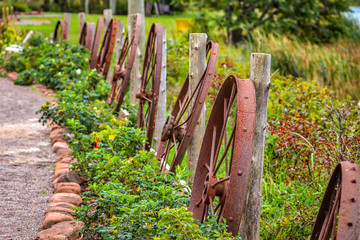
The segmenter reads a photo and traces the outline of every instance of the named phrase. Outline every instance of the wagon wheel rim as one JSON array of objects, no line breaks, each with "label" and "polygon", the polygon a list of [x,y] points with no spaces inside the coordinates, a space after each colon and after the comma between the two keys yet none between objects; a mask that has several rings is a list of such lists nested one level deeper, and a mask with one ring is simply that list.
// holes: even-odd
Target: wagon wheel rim
[{"label": "wagon wheel rim", "polygon": [[360,235],[360,168],[358,165],[348,161],[338,163],[332,175],[326,190],[313,230],[311,237],[311,240],[320,239],[358,239]]},{"label": "wagon wheel rim", "polygon": [[91,52],[89,60],[89,66],[91,69],[95,69],[96,67],[97,60],[97,56],[99,48],[101,36],[102,31],[104,22],[104,18],[103,17],[99,17],[97,22],[95,35],[94,36],[92,45],[91,50]]},{"label": "wagon wheel rim", "polygon": [[142,22],[142,18],[141,14],[137,14],[135,25],[135,30],[133,36],[131,36],[131,40],[128,35],[124,42],[120,55],[119,60],[115,67],[111,83],[112,86],[110,91],[109,104],[111,105],[116,101],[116,106],[115,111],[119,112],[124,100],[124,97],[127,91],[134,62],[136,56],[136,52],[139,44],[140,34]]},{"label": "wagon wheel rim", "polygon": [[89,50],[90,52],[91,50],[92,44],[94,35],[95,25],[94,23],[89,22],[85,22],[82,28],[79,41],[79,44],[83,46]]},{"label": "wagon wheel rim", "polygon": [[203,222],[211,215],[216,216],[217,220],[226,219],[228,226],[228,231],[236,235],[238,231],[246,199],[247,189],[249,180],[254,143],[256,108],[256,97],[254,83],[249,79],[239,79],[233,76],[229,76],[225,81],[217,97],[209,119],[199,156],[193,184],[189,206],[189,210],[193,213],[193,217]]},{"label": "wagon wheel rim", "polygon": [[[53,38],[53,42],[64,41],[62,40],[67,40],[67,28],[66,24],[64,20],[59,20],[56,25],[54,32]],[[59,33],[61,30],[61,34]],[[58,38],[61,37],[61,39]]]},{"label": "wagon wheel rim", "polygon": [[[180,165],[185,155],[192,136],[194,132],[208,93],[209,88],[214,75],[219,49],[219,44],[209,41],[206,46],[207,50],[207,56],[208,60],[205,72],[191,95],[188,93],[189,85],[189,76],[187,76],[186,80],[179,94],[171,114],[169,116],[162,132],[160,144],[158,148],[156,157],[160,162],[160,167],[162,171],[170,171],[175,172],[176,167]],[[174,149],[174,156],[169,167],[167,167],[169,155],[172,149]],[[185,114],[189,112],[191,106],[191,111],[186,117]]]},{"label": "wagon wheel rim", "polygon": [[150,31],[146,48],[141,82],[140,91],[137,95],[139,102],[138,118],[137,127],[144,130],[147,136],[147,141],[144,147],[145,150],[150,150],[151,145],[155,127],[156,118],[159,94],[161,76],[162,64],[162,57],[163,35],[162,26],[159,24],[153,24]]},{"label": "wagon wheel rim", "polygon": [[116,37],[118,24],[118,20],[112,19],[111,20],[104,35],[104,39],[98,56],[97,61],[96,68],[99,74],[103,75],[106,78],[107,75],[110,67],[114,48],[115,44]]}]

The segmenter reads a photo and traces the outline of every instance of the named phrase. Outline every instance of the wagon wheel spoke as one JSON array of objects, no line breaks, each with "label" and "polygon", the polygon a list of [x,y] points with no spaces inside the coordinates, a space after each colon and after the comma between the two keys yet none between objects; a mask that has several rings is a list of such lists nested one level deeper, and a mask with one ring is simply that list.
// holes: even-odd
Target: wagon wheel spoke
[{"label": "wagon wheel spoke", "polygon": [[[215,176],[216,175],[223,161],[226,157],[228,153],[230,147],[234,139],[235,134],[236,124],[231,134],[229,141],[225,146],[225,150],[223,154],[218,162],[218,163],[214,171]],[[225,160],[226,166],[225,166],[226,168],[225,173],[226,171],[226,176],[230,175],[229,174],[229,172],[227,160]]]}]

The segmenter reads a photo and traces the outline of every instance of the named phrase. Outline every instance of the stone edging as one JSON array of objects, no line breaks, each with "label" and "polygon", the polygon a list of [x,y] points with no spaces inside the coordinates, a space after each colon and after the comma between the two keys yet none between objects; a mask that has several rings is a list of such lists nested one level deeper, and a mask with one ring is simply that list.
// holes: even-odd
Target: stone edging
[{"label": "stone edging", "polygon": [[[55,174],[53,183],[54,193],[50,198],[49,209],[47,209],[43,223],[43,230],[38,233],[37,240],[75,240],[79,238],[78,231],[84,228],[84,223],[80,221],[75,221],[74,217],[70,214],[76,212],[70,207],[79,206],[83,202],[80,195],[82,190],[80,185],[85,182],[76,172],[70,171],[71,163],[78,161],[73,158],[72,150],[69,148],[68,141],[74,137],[70,134],[67,134],[67,130],[60,128],[57,124],[51,123],[47,125],[50,129],[50,138],[53,152],[57,155],[55,166]],[[37,90],[47,95],[50,95],[51,90],[41,87],[37,87]],[[53,98],[50,102],[54,102]]]}]

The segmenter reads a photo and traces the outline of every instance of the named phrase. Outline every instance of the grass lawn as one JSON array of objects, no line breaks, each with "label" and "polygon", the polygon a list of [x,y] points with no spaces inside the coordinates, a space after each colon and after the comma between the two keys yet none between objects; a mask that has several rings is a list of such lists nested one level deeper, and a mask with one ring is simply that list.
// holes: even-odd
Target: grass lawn
[{"label": "grass lawn", "polygon": [[[64,18],[62,13],[45,13],[45,15],[40,17],[29,16],[25,17],[20,17],[20,19],[45,20],[51,21],[49,24],[35,25],[18,25],[19,28],[25,30],[32,30],[40,32],[44,34],[44,36],[50,36],[54,32],[55,26],[57,21]],[[161,25],[167,28],[168,36],[175,34],[176,19],[193,19],[195,16],[195,14],[191,12],[186,13],[172,16],[165,15],[158,18],[156,17],[145,17],[145,34],[147,34],[150,28],[153,23],[161,23]],[[72,12],[71,17],[70,42],[74,43],[78,42],[80,33],[79,27],[79,23],[78,14]],[[86,14],[86,21],[90,22],[94,22],[96,24],[98,17],[103,16],[98,14]],[[125,32],[127,32],[127,16],[123,15],[117,15],[113,18],[123,21],[125,24]]]}]

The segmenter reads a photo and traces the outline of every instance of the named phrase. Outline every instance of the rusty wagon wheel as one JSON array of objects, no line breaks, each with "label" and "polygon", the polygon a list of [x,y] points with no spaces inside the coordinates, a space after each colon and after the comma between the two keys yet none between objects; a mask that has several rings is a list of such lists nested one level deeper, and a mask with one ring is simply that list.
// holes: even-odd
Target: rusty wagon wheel
[{"label": "rusty wagon wheel", "polygon": [[219,222],[223,217],[227,220],[228,228],[227,230],[235,236],[238,232],[243,211],[246,199],[251,166],[251,162],[254,146],[256,102],[255,86],[251,79],[239,79],[234,76],[229,76],[224,83],[217,97],[209,119],[201,148],[195,174],[189,206],[189,210],[193,213],[193,217],[203,222],[206,220],[209,214],[216,216]]},{"label": "rusty wagon wheel", "polygon": [[104,35],[103,41],[97,60],[96,68],[99,74],[100,74],[106,77],[108,73],[111,63],[114,48],[115,44],[116,37],[118,24],[118,20],[114,19],[111,19],[111,20]]},{"label": "rusty wagon wheel", "polygon": [[79,43],[90,51],[91,51],[94,34],[95,28],[95,24],[90,22],[85,22],[83,26],[81,31]]},{"label": "rusty wagon wheel", "polygon": [[160,85],[162,66],[162,57],[163,35],[163,30],[161,24],[153,24],[150,31],[146,48],[141,83],[140,92],[135,96],[139,99],[139,103],[138,118],[137,127],[144,130],[147,135],[147,141],[145,144],[145,150],[150,150],[151,145],[155,127],[156,118],[158,103]]},{"label": "rusty wagon wheel", "polygon": [[[168,170],[174,172],[176,167],[181,164],[189,145],[206,99],[211,82],[214,76],[219,49],[219,45],[210,41],[207,44],[207,56],[208,60],[205,72],[193,92],[194,93],[189,94],[189,76],[187,76],[186,80],[180,92],[170,115],[168,118],[161,135],[161,141],[157,151],[156,158],[161,162],[160,165],[162,171],[166,171]],[[169,170],[167,166],[169,159],[170,151],[174,151],[174,155]],[[190,108],[192,112],[188,112]]]},{"label": "rusty wagon wheel", "polygon": [[311,237],[311,240],[315,240],[319,239],[323,240],[330,239],[337,240],[346,239],[359,239],[360,235],[360,167],[356,164],[347,161],[338,163],[332,175],[324,196],[313,230]]},{"label": "rusty wagon wheel", "polygon": [[96,31],[94,36],[92,45],[91,49],[91,53],[89,59],[89,65],[90,69],[94,69],[96,68],[97,58],[99,56],[97,56],[99,48],[101,36],[102,31],[104,22],[104,18],[99,16],[96,28]]},{"label": "rusty wagon wheel", "polygon": [[59,20],[56,25],[55,30],[53,36],[53,42],[55,42],[60,41],[67,40],[67,28],[66,24],[64,20]]},{"label": "rusty wagon wheel", "polygon": [[125,96],[129,83],[132,69],[136,55],[137,48],[139,43],[141,26],[142,24],[142,18],[141,14],[137,14],[135,26],[135,31],[130,41],[128,36],[125,38],[118,62],[115,67],[111,83],[111,88],[108,101],[111,106],[115,100],[117,104],[116,107],[116,111],[119,112]]}]

